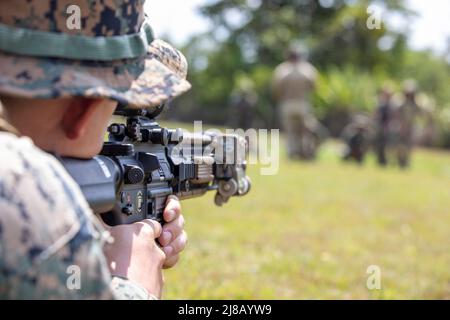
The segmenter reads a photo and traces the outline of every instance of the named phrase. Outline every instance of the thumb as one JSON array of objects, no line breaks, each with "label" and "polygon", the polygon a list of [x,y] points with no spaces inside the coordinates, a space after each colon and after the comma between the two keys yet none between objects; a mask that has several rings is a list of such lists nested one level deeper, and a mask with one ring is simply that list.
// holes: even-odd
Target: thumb
[{"label": "thumb", "polygon": [[144,219],[144,220],[137,222],[139,223],[143,223],[148,225],[152,227],[155,239],[161,236],[162,231],[162,227],[160,223],[158,221],[151,219]]}]

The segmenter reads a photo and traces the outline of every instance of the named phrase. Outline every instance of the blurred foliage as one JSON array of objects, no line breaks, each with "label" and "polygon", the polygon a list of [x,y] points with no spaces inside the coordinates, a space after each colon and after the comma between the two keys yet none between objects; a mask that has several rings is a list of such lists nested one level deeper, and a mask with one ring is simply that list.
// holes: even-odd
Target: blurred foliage
[{"label": "blurred foliage", "polygon": [[351,66],[342,68],[332,67],[327,72],[319,75],[315,92],[313,102],[316,107],[319,117],[323,117],[331,109],[347,110],[352,112],[363,111],[369,111],[376,103],[376,99],[377,83],[369,72],[362,72]]},{"label": "blurred foliage", "polygon": [[392,30],[382,21],[379,29],[369,29],[366,25],[374,7],[381,8],[390,14],[400,16],[407,25],[413,25],[414,12],[408,9],[404,0],[265,0],[220,0],[210,2],[198,10],[211,21],[211,30],[193,37],[183,49],[190,63],[189,81],[194,85],[190,93],[175,101],[177,113],[170,113],[171,119],[189,121],[200,118],[207,122],[223,125],[229,116],[230,98],[238,83],[244,77],[251,80],[259,97],[257,126],[277,127],[275,107],[270,88],[272,73],[275,67],[283,61],[289,44],[299,40],[310,48],[309,60],[318,68],[320,75],[314,99],[314,105],[320,117],[324,118],[337,112],[369,111],[375,107],[375,91],[388,79],[399,90],[404,79],[415,78],[421,89],[435,101],[435,115],[441,115],[443,109],[450,108],[450,92],[447,88],[450,78],[450,65],[446,59],[428,51],[414,52],[407,47],[408,28]]}]

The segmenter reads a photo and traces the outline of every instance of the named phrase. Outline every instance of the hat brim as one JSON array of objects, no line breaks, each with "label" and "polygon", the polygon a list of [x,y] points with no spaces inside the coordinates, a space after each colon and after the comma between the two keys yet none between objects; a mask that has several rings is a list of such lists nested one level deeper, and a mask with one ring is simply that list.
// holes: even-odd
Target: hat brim
[{"label": "hat brim", "polygon": [[58,98],[76,96],[111,99],[134,108],[144,108],[158,105],[189,90],[191,86],[185,78],[187,70],[187,64],[183,55],[161,40],[155,40],[150,45],[147,55],[139,58],[108,62],[76,61],[66,59],[40,58],[12,55],[0,51],[0,92],[4,94],[32,98]]}]

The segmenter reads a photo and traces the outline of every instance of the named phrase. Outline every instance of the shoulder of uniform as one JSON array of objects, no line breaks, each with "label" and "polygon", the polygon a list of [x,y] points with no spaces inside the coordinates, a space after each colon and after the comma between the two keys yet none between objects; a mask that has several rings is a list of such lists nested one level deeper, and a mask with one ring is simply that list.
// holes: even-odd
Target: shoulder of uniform
[{"label": "shoulder of uniform", "polygon": [[290,67],[290,63],[288,62],[284,62],[280,64],[275,68],[275,73],[283,72],[288,68]]},{"label": "shoulder of uniform", "polygon": [[315,75],[318,73],[317,69],[310,63],[305,61],[302,65],[303,65],[304,69],[309,73]]},{"label": "shoulder of uniform", "polygon": [[90,210],[78,187],[58,161],[53,157],[34,146],[31,140],[27,138],[19,138],[6,133],[0,133],[0,197],[0,206],[2,210],[0,217],[0,238],[8,264],[14,265],[22,260],[22,267],[26,268],[28,264],[40,259],[44,259],[69,242],[79,231]]}]

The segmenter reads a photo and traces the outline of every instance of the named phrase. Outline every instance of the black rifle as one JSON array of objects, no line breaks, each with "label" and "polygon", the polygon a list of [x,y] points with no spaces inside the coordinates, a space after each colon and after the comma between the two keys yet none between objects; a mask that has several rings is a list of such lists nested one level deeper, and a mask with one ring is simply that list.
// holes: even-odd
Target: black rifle
[{"label": "black rifle", "polygon": [[215,203],[220,206],[232,196],[242,196],[250,190],[250,181],[246,174],[246,140],[236,135],[225,135],[209,132],[189,134],[180,129],[163,129],[154,119],[162,111],[163,105],[152,109],[142,109],[136,110],[120,107],[115,111],[115,115],[125,117],[126,123],[113,123],[108,127],[109,137],[99,156],[86,160],[71,158],[61,158],[63,165],[78,184],[92,209],[97,214],[101,214],[104,221],[109,225],[126,224],[149,218],[163,222],[162,215],[168,195],[175,195],[180,199],[198,197],[211,190],[216,190]]}]

